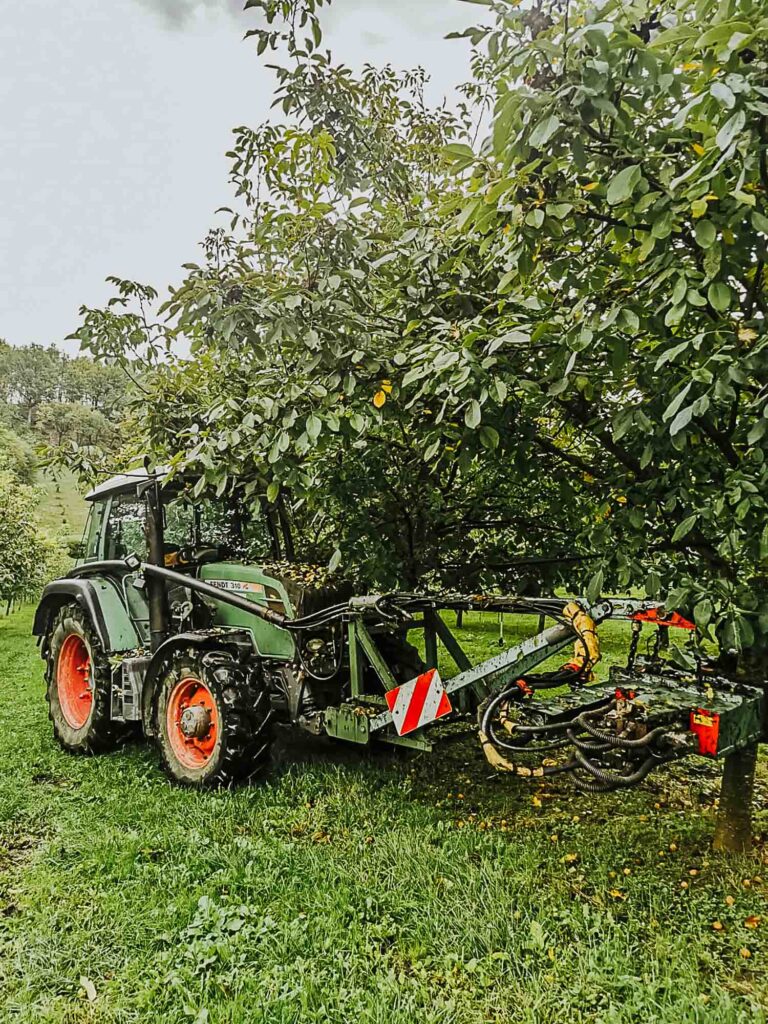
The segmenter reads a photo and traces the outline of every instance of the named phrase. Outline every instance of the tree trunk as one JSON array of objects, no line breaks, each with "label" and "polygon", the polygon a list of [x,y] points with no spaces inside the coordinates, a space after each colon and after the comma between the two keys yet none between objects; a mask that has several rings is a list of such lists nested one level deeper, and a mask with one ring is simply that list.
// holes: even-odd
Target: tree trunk
[{"label": "tree trunk", "polygon": [[282,494],[280,494],[277,500],[276,506],[283,540],[286,559],[290,562],[295,562],[296,556],[292,530],[292,524]]},{"label": "tree trunk", "polygon": [[713,844],[714,850],[719,852],[744,853],[751,849],[752,835],[752,808],[755,771],[757,759],[757,743],[753,744],[726,757],[724,765],[718,813]]}]

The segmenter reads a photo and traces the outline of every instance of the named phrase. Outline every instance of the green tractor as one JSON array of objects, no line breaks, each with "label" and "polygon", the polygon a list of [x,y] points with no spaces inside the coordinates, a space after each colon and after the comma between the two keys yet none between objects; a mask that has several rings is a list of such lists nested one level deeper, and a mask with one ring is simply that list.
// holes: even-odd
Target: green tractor
[{"label": "green tractor", "polygon": [[[95,753],[109,750],[137,731],[155,740],[168,776],[180,783],[200,787],[232,783],[255,776],[267,760],[276,720],[302,721],[330,697],[338,699],[345,662],[338,628],[327,635],[324,612],[352,596],[350,586],[319,567],[300,565],[280,559],[287,546],[279,525],[265,517],[250,521],[240,508],[193,498],[180,483],[163,486],[165,474],[135,471],[109,479],[85,496],[91,506],[80,559],[69,575],[46,586],[33,623],[46,665],[47,698],[56,739],[68,752]],[[389,653],[399,679],[417,673],[424,666],[413,646],[389,638]]]},{"label": "green tractor", "polygon": [[[528,779],[569,771],[586,792],[617,790],[639,783],[657,766],[690,754],[723,758],[765,737],[766,693],[726,678],[693,651],[687,668],[675,668],[666,655],[672,628],[693,634],[694,625],[656,602],[614,598],[598,600],[416,593],[355,595],[350,585],[329,571],[282,557],[292,548],[278,517],[247,515],[242,505],[199,499],[179,478],[139,469],[111,479],[86,496],[91,505],[81,560],[70,573],[46,586],[33,624],[46,665],[47,697],[56,740],[69,752],[92,753],[110,750],[137,732],[154,741],[170,779],[197,788],[227,785],[253,778],[266,766],[277,727],[288,726],[361,746],[379,742],[428,752],[439,739],[474,733],[493,768]],[[540,631],[475,665],[446,621],[449,610],[532,616]],[[609,683],[596,681],[592,671],[600,658],[598,625],[612,618],[632,623],[626,666],[612,666]],[[545,662],[572,645],[571,657],[546,671]],[[451,659],[457,671],[444,681],[438,668]],[[414,631],[423,637],[418,648],[408,641]],[[640,653],[641,630],[652,632]]]}]

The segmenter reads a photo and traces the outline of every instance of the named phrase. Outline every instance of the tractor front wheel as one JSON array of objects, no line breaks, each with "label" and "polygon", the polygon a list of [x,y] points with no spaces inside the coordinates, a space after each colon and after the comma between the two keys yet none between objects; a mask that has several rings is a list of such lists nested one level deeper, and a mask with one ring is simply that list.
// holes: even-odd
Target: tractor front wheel
[{"label": "tractor front wheel", "polygon": [[212,788],[230,785],[251,779],[263,769],[269,758],[272,736],[272,713],[268,692],[258,665],[241,665],[226,651],[206,651],[186,650],[173,653],[158,678],[154,702],[154,733],[166,773],[175,783],[198,788]]},{"label": "tractor front wheel", "polygon": [[46,697],[56,740],[66,750],[77,753],[95,753],[113,749],[128,732],[125,726],[110,720],[111,679],[110,666],[88,615],[76,604],[67,604],[62,607],[54,619],[47,640]]}]

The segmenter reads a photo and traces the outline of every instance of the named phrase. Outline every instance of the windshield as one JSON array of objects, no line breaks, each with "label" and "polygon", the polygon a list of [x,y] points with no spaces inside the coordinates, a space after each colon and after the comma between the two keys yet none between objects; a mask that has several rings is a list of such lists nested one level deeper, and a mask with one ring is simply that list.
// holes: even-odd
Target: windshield
[{"label": "windshield", "polygon": [[233,556],[249,559],[270,558],[271,548],[269,532],[259,508],[256,516],[249,515],[247,511],[241,507],[234,509],[224,503],[215,503],[206,499],[191,500],[185,497],[180,497],[166,506],[165,538],[166,547],[221,547]]}]

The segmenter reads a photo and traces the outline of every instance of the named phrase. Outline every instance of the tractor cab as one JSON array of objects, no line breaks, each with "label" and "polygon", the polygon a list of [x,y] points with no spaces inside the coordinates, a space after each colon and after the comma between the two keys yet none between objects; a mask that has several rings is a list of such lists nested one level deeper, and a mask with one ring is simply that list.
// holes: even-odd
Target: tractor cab
[{"label": "tractor cab", "polygon": [[150,560],[153,527],[152,500],[157,493],[162,522],[163,563],[169,567],[189,568],[222,558],[280,561],[282,546],[276,525],[264,517],[250,518],[239,503],[213,502],[209,499],[193,498],[189,489],[176,482],[166,483],[167,473],[163,471],[151,476],[144,472],[137,471],[113,477],[85,495],[91,507],[86,526],[79,564],[119,560],[135,554],[143,561]]},{"label": "tractor cab", "polygon": [[[86,495],[90,507],[80,558],[70,577],[98,580],[103,593],[120,602],[131,623],[124,633],[136,632],[133,647],[151,646],[154,650],[167,636],[187,629],[221,625],[242,625],[217,607],[196,599],[182,584],[168,586],[145,580],[143,574],[129,567],[127,558],[172,569],[185,576],[201,578],[253,596],[254,600],[273,602],[285,611],[288,606],[287,596],[280,585],[262,572],[260,566],[274,561],[279,539],[270,535],[263,517],[249,518],[238,505],[195,498],[183,482],[171,481],[166,471],[151,474],[140,469],[108,479]],[[285,636],[259,636],[256,640],[257,649],[268,648],[272,640],[281,656],[288,653]]]}]

